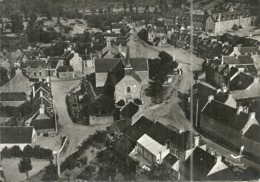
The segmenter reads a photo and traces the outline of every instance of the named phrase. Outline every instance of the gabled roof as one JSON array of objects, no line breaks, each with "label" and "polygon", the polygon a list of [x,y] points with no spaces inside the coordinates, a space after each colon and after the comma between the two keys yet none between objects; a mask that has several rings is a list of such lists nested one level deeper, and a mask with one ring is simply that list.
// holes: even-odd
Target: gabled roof
[{"label": "gabled roof", "polygon": [[251,125],[249,129],[245,132],[244,137],[245,137],[252,140],[257,142],[260,143],[260,126],[255,124],[254,124],[252,125]]},{"label": "gabled roof", "polygon": [[121,119],[123,120],[118,120],[112,123],[109,128],[110,131],[115,132],[119,134],[123,133],[127,128],[131,126],[131,120],[127,119]]},{"label": "gabled roof", "polygon": [[124,133],[126,136],[135,142],[144,134],[145,134],[148,129],[154,124],[154,122],[150,120],[143,116],[142,116],[133,124],[135,125],[133,125],[127,129]]},{"label": "gabled roof", "polygon": [[201,175],[202,173],[203,177],[207,177],[207,176],[212,169],[215,165],[216,164],[215,157],[213,156],[209,153],[198,147],[196,147],[191,155],[193,156],[191,157],[190,155],[187,159],[185,163],[186,167],[190,169],[197,170]]},{"label": "gabled roof", "polygon": [[145,134],[143,135],[138,139],[137,143],[139,144],[155,156],[159,155],[158,154],[158,151],[165,151],[166,148],[167,150],[166,146],[163,145],[159,143],[147,135]]},{"label": "gabled roof", "polygon": [[166,126],[160,123],[161,122],[157,122],[149,128],[146,132],[146,134],[152,138],[159,143],[163,145],[168,141],[170,141],[173,146],[183,151],[188,149],[193,146],[191,146],[189,141],[190,137],[189,138],[190,133],[191,132],[187,131],[180,133],[180,134],[175,131],[172,130]]},{"label": "gabled roof", "polygon": [[0,102],[3,101],[8,101],[10,102],[15,101],[26,101],[26,93],[22,92],[0,92]]},{"label": "gabled roof", "polygon": [[224,103],[228,100],[229,96],[228,94],[225,94],[221,92],[218,92],[215,88],[208,84],[204,82],[200,82],[196,84],[194,84],[193,89],[193,103],[195,107],[197,103],[197,99],[198,99],[200,111],[203,108],[208,101],[208,97],[211,95],[213,95],[215,100],[218,100],[216,101]]},{"label": "gabled roof", "polygon": [[0,129],[0,143],[3,144],[28,144],[32,143],[32,141],[33,127],[15,126],[10,127],[8,126],[1,126]]},{"label": "gabled roof", "polygon": [[21,63],[21,67],[24,68],[30,67],[31,68],[36,68],[40,67],[45,68],[47,67],[47,65],[46,61],[40,60],[34,60],[32,61],[26,61],[25,63]]},{"label": "gabled roof", "polygon": [[225,57],[226,56],[230,55],[233,51],[234,47],[233,49],[233,46],[227,45],[225,44],[222,48],[222,53]]},{"label": "gabled roof", "polygon": [[[114,66],[122,59],[125,65],[125,57],[124,59],[120,58],[106,58],[104,59],[95,59],[95,72],[98,73],[108,73],[106,72],[111,71]],[[132,66],[134,71],[148,71],[148,62],[147,58],[131,58],[131,66]]]},{"label": "gabled roof", "polygon": [[136,114],[139,109],[139,106],[132,102],[130,102],[124,106],[120,111],[121,119],[126,118],[131,118]]},{"label": "gabled roof", "polygon": [[175,156],[170,153],[163,159],[164,162],[172,166],[177,162],[180,160]]},{"label": "gabled roof", "polygon": [[51,93],[50,87],[49,87],[47,83],[41,82],[37,82],[33,85],[34,87],[36,92],[39,91],[39,88],[42,88],[50,93]]},{"label": "gabled roof", "polygon": [[235,78],[230,81],[229,87],[230,91],[239,90],[244,90],[248,88],[252,83],[253,85],[254,79],[253,77],[241,72],[242,73],[240,73],[236,76],[235,77]]},{"label": "gabled roof", "polygon": [[48,129],[54,129],[56,128],[55,123],[54,117],[53,117],[49,119],[42,119],[32,120],[31,125],[32,126],[34,127],[37,132],[37,130]]},{"label": "gabled roof", "polygon": [[238,131],[241,131],[245,126],[248,122],[250,118],[248,113],[242,112],[236,113],[238,112],[236,108],[231,107],[222,103],[213,100],[207,104],[202,112],[202,114],[213,120],[215,121],[213,122],[218,122],[227,127],[232,128]]},{"label": "gabled roof", "polygon": [[68,72],[73,72],[74,70],[72,66],[60,66],[57,68],[57,72],[65,72],[70,71]]},{"label": "gabled roof", "polygon": [[240,52],[242,54],[251,53],[256,54],[258,51],[258,47],[240,47],[239,53]]}]

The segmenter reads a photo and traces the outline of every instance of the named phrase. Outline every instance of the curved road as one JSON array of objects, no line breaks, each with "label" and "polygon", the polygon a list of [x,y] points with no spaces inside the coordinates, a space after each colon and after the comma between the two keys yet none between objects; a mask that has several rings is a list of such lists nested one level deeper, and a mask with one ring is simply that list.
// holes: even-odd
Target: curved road
[{"label": "curved road", "polygon": [[69,91],[80,83],[80,80],[62,80],[58,81],[53,81],[51,86],[52,86],[53,101],[54,107],[59,117],[59,126],[58,130],[58,134],[56,137],[64,136],[64,135],[68,137],[69,144],[65,153],[65,155],[62,155],[61,158],[63,160],[75,151],[76,151],[77,146],[79,146],[82,142],[85,139],[91,134],[92,134],[97,130],[101,130],[105,129],[107,125],[85,126],[80,125],[73,123],[67,111],[66,101],[65,99],[68,92]]}]

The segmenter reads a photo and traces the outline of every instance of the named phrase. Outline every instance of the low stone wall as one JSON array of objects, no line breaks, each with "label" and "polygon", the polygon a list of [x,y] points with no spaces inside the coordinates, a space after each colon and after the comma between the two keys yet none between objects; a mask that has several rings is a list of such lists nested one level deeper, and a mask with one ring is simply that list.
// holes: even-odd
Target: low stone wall
[{"label": "low stone wall", "polygon": [[113,120],[113,116],[100,116],[96,117],[94,116],[90,116],[89,123],[91,125],[95,125],[108,124],[112,123],[114,119]]}]

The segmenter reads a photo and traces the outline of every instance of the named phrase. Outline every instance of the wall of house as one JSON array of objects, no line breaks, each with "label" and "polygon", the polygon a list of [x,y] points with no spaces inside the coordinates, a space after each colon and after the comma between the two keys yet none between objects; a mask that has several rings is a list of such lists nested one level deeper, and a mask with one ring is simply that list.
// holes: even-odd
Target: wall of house
[{"label": "wall of house", "polygon": [[0,106],[6,106],[17,107],[21,105],[27,101],[25,100],[23,101],[0,101]]},{"label": "wall of house", "polygon": [[16,143],[12,144],[0,144],[0,150],[1,152],[3,148],[7,147],[8,148],[12,148],[14,146],[19,146],[21,150],[23,150],[25,146],[30,145],[32,145],[30,143],[18,144],[20,143]]},{"label": "wall of house", "polygon": [[256,141],[255,141],[243,136],[242,139],[242,144],[245,148],[245,152],[247,152],[257,157],[260,157],[260,143]]},{"label": "wall of house", "polygon": [[241,20],[237,19],[223,21],[219,22],[215,22],[215,33],[222,33],[228,31],[226,30],[231,30],[231,28],[232,28],[234,24],[239,25],[240,25],[244,28],[250,26],[251,26],[252,22],[254,17],[244,17],[246,18],[241,18]]},{"label": "wall of house", "polygon": [[223,142],[230,143],[240,148],[241,144],[242,133],[234,129],[222,124],[221,122],[216,121],[213,119],[206,116],[202,113],[201,116],[200,124],[200,128],[205,132],[209,134],[212,137],[214,137],[219,140],[223,140]]},{"label": "wall of house", "polygon": [[215,24],[214,20],[210,17],[209,16],[206,20],[206,31],[210,32],[214,32],[215,28]]},{"label": "wall of house", "polygon": [[96,81],[96,87],[103,87],[107,79],[108,73],[96,73],[95,75],[96,79],[95,77]]},{"label": "wall of house", "polygon": [[[129,100],[137,98],[141,100],[141,84],[135,80],[132,76],[125,76],[115,87],[115,91],[114,98],[117,103],[120,100],[124,100],[126,103],[129,98]],[[127,92],[127,88],[130,87],[130,92]]]},{"label": "wall of house", "polygon": [[29,77],[32,78],[39,77],[43,77],[48,76],[46,72],[45,68],[40,69],[36,68],[31,68],[26,70]]},{"label": "wall of house", "polygon": [[137,153],[141,156],[148,162],[151,164],[154,164],[156,161],[156,156],[155,156],[141,145],[140,143],[137,143]]},{"label": "wall of house", "polygon": [[70,64],[73,68],[76,73],[81,73],[82,71],[82,59],[79,55],[78,53],[74,53],[74,57],[70,60]]},{"label": "wall of house", "polygon": [[58,78],[63,79],[65,79],[74,78],[74,72],[58,72]]}]

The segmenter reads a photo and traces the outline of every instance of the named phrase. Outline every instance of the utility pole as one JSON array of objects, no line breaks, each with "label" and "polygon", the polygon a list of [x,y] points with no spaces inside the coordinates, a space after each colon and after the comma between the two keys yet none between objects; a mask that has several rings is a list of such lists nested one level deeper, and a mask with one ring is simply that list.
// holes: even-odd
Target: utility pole
[{"label": "utility pole", "polygon": [[0,35],[0,53],[2,49],[1,44],[2,46],[2,34],[3,26],[2,13],[2,0],[0,0],[0,4],[1,2],[0,7],[0,19],[2,26],[1,24]]}]

